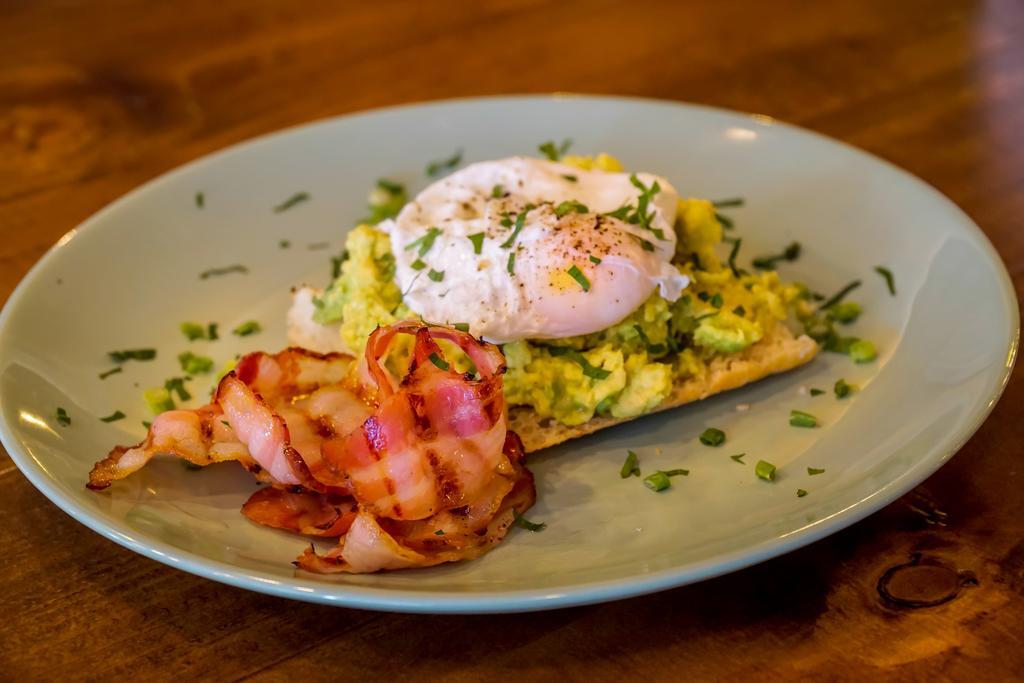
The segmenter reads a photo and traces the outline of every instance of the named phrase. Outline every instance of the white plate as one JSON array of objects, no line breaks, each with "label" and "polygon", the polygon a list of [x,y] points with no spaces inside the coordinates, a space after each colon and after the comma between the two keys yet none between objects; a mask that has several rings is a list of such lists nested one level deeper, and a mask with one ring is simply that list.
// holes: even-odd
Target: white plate
[{"label": "white plate", "polygon": [[[996,401],[1012,368],[1018,336],[1017,304],[1007,273],[988,241],[965,215],[935,190],[883,161],[828,139],[761,117],[677,104],[627,99],[561,96],[463,100],[381,110],[308,125],[251,142],[190,164],[131,193],[67,234],[25,277],[0,315],[0,435],[12,458],[35,486],[72,517],[126,547],[175,567],[230,584],[291,598],[356,607],[425,612],[490,612],[535,610],[621,598],[697,581],[776,556],[843,528],[892,501],[933,472],[975,431]],[[540,142],[570,137],[576,153],[611,152],[629,168],[663,173],[687,196],[747,198],[747,207],[729,211],[745,241],[741,261],[799,239],[805,254],[782,273],[829,292],[858,277],[865,283],[853,296],[867,310],[852,331],[877,343],[881,354],[876,364],[855,365],[846,357],[826,353],[805,368],[710,400],[576,441],[532,458],[540,498],[528,518],[548,523],[540,534],[515,529],[501,546],[481,560],[424,570],[334,578],[297,574],[290,563],[306,541],[252,524],[238,513],[254,482],[234,464],[188,472],[176,461],[160,461],[100,495],[84,489],[88,470],[114,444],[134,443],[143,435],[141,390],[177,373],[175,354],[187,348],[201,349],[223,362],[242,350],[281,348],[289,286],[304,282],[324,284],[345,232],[364,214],[365,196],[377,177],[394,178],[420,189],[426,163],[464,149],[466,162],[534,152]],[[617,474],[628,449],[637,451],[646,467],[690,469],[661,495]],[[157,361],[127,364],[123,373],[99,381],[109,349],[157,346]],[[222,341],[188,345],[177,330],[182,320],[219,321]],[[829,390],[840,376],[863,387],[853,398],[808,397],[800,389],[813,386]],[[818,415],[822,429],[791,429],[786,418],[794,407]],[[725,429],[729,441],[718,449],[701,446],[696,437],[708,425]],[[265,332],[241,340],[227,332],[249,318],[262,322]],[[780,467],[776,483],[759,481],[752,470],[758,458]],[[238,263],[251,272],[200,280],[200,271]],[[299,190],[312,199],[279,214],[271,208]],[[897,297],[889,295],[874,265],[888,266],[896,275]],[[97,420],[119,408],[129,418],[109,425]],[[65,428],[54,419],[57,406],[65,407],[73,422]],[[307,245],[328,241],[331,251],[308,250]],[[204,192],[205,209],[194,205],[195,193]],[[806,467],[827,469],[823,475],[808,477]],[[727,456],[746,451],[746,466]]]}]

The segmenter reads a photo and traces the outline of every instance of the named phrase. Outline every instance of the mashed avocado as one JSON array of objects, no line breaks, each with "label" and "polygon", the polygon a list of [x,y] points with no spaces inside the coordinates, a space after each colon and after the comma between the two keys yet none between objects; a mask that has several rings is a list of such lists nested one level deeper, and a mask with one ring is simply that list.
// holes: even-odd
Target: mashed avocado
[{"label": "mashed avocado", "polygon": [[[508,365],[504,386],[509,405],[530,405],[540,416],[553,418],[567,425],[580,425],[598,414],[629,417],[649,412],[668,396],[677,382],[702,375],[713,358],[741,352],[764,337],[796,305],[805,305],[806,287],[782,284],[775,272],[746,273],[725,265],[716,250],[723,241],[723,231],[711,202],[698,199],[680,200],[676,230],[679,237],[675,264],[692,282],[678,301],[668,302],[655,292],[643,305],[621,322],[599,332],[567,339],[511,342],[502,346]],[[322,323],[341,322],[341,337],[348,347],[358,354],[375,326],[411,316],[394,281],[394,261],[388,236],[370,225],[361,225],[350,233],[346,244],[348,256],[337,279],[317,302],[316,320]],[[564,156],[561,161],[584,169],[621,170],[619,162],[606,154],[595,157]],[[453,354],[457,367],[464,370],[468,361]],[[392,352],[396,370],[403,351]]]}]

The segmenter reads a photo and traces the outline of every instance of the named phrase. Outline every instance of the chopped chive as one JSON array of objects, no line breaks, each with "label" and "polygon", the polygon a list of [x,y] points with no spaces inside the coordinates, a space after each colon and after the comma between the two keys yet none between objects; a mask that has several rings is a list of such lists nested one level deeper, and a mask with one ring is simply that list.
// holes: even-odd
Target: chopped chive
[{"label": "chopped chive", "polygon": [[285,239],[281,239],[278,245],[280,249],[286,249],[290,248],[291,244],[290,240]]},{"label": "chopped chive", "polygon": [[427,267],[427,263],[418,258],[411,264],[411,268],[418,271],[423,269]]},{"label": "chopped chive", "polygon": [[630,236],[638,240],[644,250],[650,252],[652,252],[656,249],[653,243],[636,235],[632,235],[630,232]]},{"label": "chopped chive", "polygon": [[558,161],[568,150],[572,143],[572,139],[565,139],[557,148],[553,141],[548,141],[538,146],[538,150],[547,158],[551,161]]},{"label": "chopped chive", "polygon": [[589,260],[596,265],[600,265],[602,263],[602,259],[599,258],[593,255],[589,255]]},{"label": "chopped chive", "polygon": [[428,177],[435,177],[446,171],[450,170],[457,166],[462,160],[463,151],[460,149],[449,158],[432,162],[427,165],[425,172]]},{"label": "chopped chive", "polygon": [[350,255],[347,249],[344,249],[340,255],[336,257],[331,257],[331,266],[332,278],[335,279],[340,276],[343,264],[348,260]]},{"label": "chopped chive", "polygon": [[549,354],[553,357],[557,357],[564,356],[580,365],[585,376],[592,379],[603,380],[610,376],[612,372],[602,368],[591,365],[584,355],[578,351],[569,347],[555,346],[547,347]]},{"label": "chopped chive", "polygon": [[437,227],[430,227],[426,233],[420,237],[405,246],[406,251],[418,248],[418,256],[423,257],[432,247],[436,239],[443,231]]},{"label": "chopped chive", "polygon": [[450,369],[450,364],[445,360],[439,356],[436,352],[432,352],[428,358],[433,365],[442,370],[446,371]]},{"label": "chopped chive", "polygon": [[671,486],[671,482],[667,473],[660,471],[656,471],[643,479],[645,486],[654,491],[658,492],[666,489]]},{"label": "chopped chive", "polygon": [[635,324],[634,327],[642,343],[645,345],[647,352],[653,355],[658,355],[663,354],[666,350],[666,346],[663,344],[652,344],[650,339],[640,324]]},{"label": "chopped chive", "polygon": [[141,423],[144,428],[148,430],[151,426],[152,422],[143,420]]},{"label": "chopped chive", "polygon": [[715,308],[720,308],[723,306],[724,302],[722,295],[720,293],[716,293],[710,300],[710,304]]},{"label": "chopped chive", "polygon": [[179,362],[183,371],[190,375],[205,374],[210,372],[213,367],[213,361],[211,358],[194,354],[190,351],[186,351],[178,355]]},{"label": "chopped chive", "polygon": [[707,428],[699,437],[699,441],[703,444],[707,446],[717,447],[726,441],[726,435],[722,430],[715,428]]},{"label": "chopped chive", "polygon": [[463,332],[469,332],[470,328],[469,323],[456,323],[452,326],[457,330]]},{"label": "chopped chive", "polygon": [[666,475],[670,477],[675,476],[689,476],[689,470],[679,468],[681,469],[675,469],[664,471]]},{"label": "chopped chive", "polygon": [[789,422],[790,426],[805,428],[813,428],[818,426],[817,418],[808,413],[797,410],[791,410]]},{"label": "chopped chive", "polygon": [[537,523],[531,522],[521,515],[517,510],[513,509],[514,524],[531,532],[538,532],[542,530],[546,527],[546,523]]},{"label": "chopped chive", "polygon": [[568,200],[560,202],[554,209],[555,215],[559,219],[570,213],[586,213],[589,211],[588,207],[577,200]]},{"label": "chopped chive", "polygon": [[855,302],[841,302],[834,305],[827,310],[828,317],[836,321],[845,324],[849,324],[855,321],[859,317],[862,312],[862,307]]},{"label": "chopped chive", "polygon": [[826,310],[840,303],[845,296],[855,289],[862,285],[860,280],[855,280],[843,287],[839,292],[838,292],[819,306],[819,311]]},{"label": "chopped chive", "polygon": [[491,196],[493,198],[500,198],[505,195],[505,191],[504,187],[500,184],[495,184],[492,189]]},{"label": "chopped chive", "polygon": [[854,385],[848,384],[843,378],[837,380],[834,386],[834,391],[837,398],[841,399],[848,396],[858,388]]},{"label": "chopped chive", "polygon": [[858,363],[867,363],[876,359],[877,355],[877,350],[872,342],[858,339],[850,344],[848,352],[852,360]]},{"label": "chopped chive", "polygon": [[512,251],[509,255],[507,262],[507,271],[511,277],[515,275],[515,260],[516,252]]},{"label": "chopped chive", "polygon": [[431,268],[428,274],[428,278],[435,282],[440,282],[444,279],[445,271],[437,271]]},{"label": "chopped chive", "polygon": [[100,418],[101,422],[109,423],[120,420],[126,417],[124,413],[120,410],[116,410],[115,412],[108,416]]},{"label": "chopped chive", "polygon": [[811,388],[809,391],[810,396],[815,397],[826,393],[826,391],[818,388]]},{"label": "chopped chive", "polygon": [[794,261],[799,258],[801,251],[801,245],[797,242],[791,242],[784,250],[781,254],[753,259],[752,263],[754,267],[762,270],[773,270],[779,261]]},{"label": "chopped chive", "polygon": [[399,183],[386,178],[381,178],[377,180],[377,187],[384,190],[390,194],[395,195],[405,192],[405,187]]},{"label": "chopped chive", "polygon": [[169,390],[165,387],[155,387],[144,391],[143,397],[151,412],[156,415],[175,409],[175,405]]},{"label": "chopped chive", "polygon": [[744,316],[746,312],[745,308],[741,305],[734,307],[732,312],[736,315],[742,317]]},{"label": "chopped chive", "polygon": [[721,224],[724,229],[729,230],[733,229],[736,226],[733,220],[727,216],[719,212],[715,212],[715,217],[717,221]]},{"label": "chopped chive", "polygon": [[620,470],[620,477],[624,479],[633,476],[639,477],[641,474],[638,457],[634,451],[629,450],[625,461]]},{"label": "chopped chive", "polygon": [[760,460],[755,466],[755,473],[757,477],[769,481],[774,481],[776,474],[776,466],[764,460]]},{"label": "chopped chive", "polygon": [[119,373],[123,371],[123,367],[118,366],[103,372],[98,375],[99,379],[101,380],[105,379],[111,375]]},{"label": "chopped chive", "polygon": [[191,399],[191,395],[184,386],[185,378],[179,377],[167,379],[164,386],[167,391],[177,393],[179,401],[187,401]]},{"label": "chopped chive", "polygon": [[738,463],[743,464],[743,458],[745,457],[745,453],[740,454],[731,455],[730,457],[731,459]]},{"label": "chopped chive", "polygon": [[212,341],[218,340],[218,323],[209,323],[207,329],[207,338]]},{"label": "chopped chive", "polygon": [[533,208],[532,205],[527,205],[517,216],[515,222],[515,226],[513,231],[506,241],[501,244],[501,248],[506,249],[511,248],[514,244],[516,239],[524,226],[527,213]]},{"label": "chopped chive", "polygon": [[562,178],[569,182],[573,182],[574,183],[578,181],[578,177],[576,175],[570,174],[562,174]]},{"label": "chopped chive", "polygon": [[226,420],[222,420],[219,422],[225,426],[230,428],[230,423]]},{"label": "chopped chive", "polygon": [[184,322],[180,324],[180,329],[184,336],[190,341],[194,341],[205,337],[205,329],[201,324],[190,322]]},{"label": "chopped chive", "polygon": [[625,221],[629,214],[631,208],[628,204],[624,205],[613,211],[605,213],[604,216],[610,217]]},{"label": "chopped chive", "polygon": [[706,291],[702,291],[697,293],[697,298],[703,302],[707,302],[710,300],[710,296]]},{"label": "chopped chive", "polygon": [[823,468],[817,468],[807,467],[807,474],[811,476],[819,475],[827,471]]},{"label": "chopped chive", "polygon": [[244,337],[260,332],[261,328],[260,323],[254,320],[250,320],[240,324],[232,330],[233,335]]},{"label": "chopped chive", "polygon": [[741,273],[736,264],[736,259],[742,243],[742,238],[738,238],[733,241],[728,260],[728,264],[734,276],[739,277]]},{"label": "chopped chive", "polygon": [[204,208],[205,204],[205,196],[203,192],[197,192],[195,195],[195,203],[196,207],[200,209]]},{"label": "chopped chive", "polygon": [[479,255],[482,251],[483,242],[485,237],[485,233],[482,232],[468,235],[468,237],[472,244],[475,254]]},{"label": "chopped chive", "polygon": [[298,192],[293,195],[273,208],[274,213],[281,213],[297,205],[298,204],[310,200],[310,195],[306,192]]},{"label": "chopped chive", "polygon": [[714,200],[710,203],[716,208],[727,208],[742,207],[745,203],[743,198],[738,197],[734,198],[730,198],[719,200]]},{"label": "chopped chive", "polygon": [[116,351],[108,352],[108,356],[116,363],[122,363],[128,360],[148,361],[153,360],[156,356],[156,350],[151,348]]},{"label": "chopped chive", "polygon": [[434,535],[441,536],[445,535],[445,531],[441,529],[440,529],[436,531],[435,530]]},{"label": "chopped chive", "polygon": [[802,489],[798,489],[796,493],[797,497],[802,497],[806,496],[808,492],[806,490]]},{"label": "chopped chive", "polygon": [[203,280],[213,277],[234,273],[246,274],[249,272],[248,267],[238,264],[217,268],[212,268],[202,272],[199,277]]},{"label": "chopped chive", "polygon": [[56,407],[56,419],[59,424],[63,426],[69,426],[71,423],[71,418],[63,407]]},{"label": "chopped chive", "polygon": [[580,285],[584,292],[589,292],[591,286],[590,282],[581,270],[574,264],[568,271],[568,274]]},{"label": "chopped chive", "polygon": [[881,266],[877,266],[873,269],[885,279],[888,290],[891,295],[895,297],[896,293],[893,273],[888,268]]}]

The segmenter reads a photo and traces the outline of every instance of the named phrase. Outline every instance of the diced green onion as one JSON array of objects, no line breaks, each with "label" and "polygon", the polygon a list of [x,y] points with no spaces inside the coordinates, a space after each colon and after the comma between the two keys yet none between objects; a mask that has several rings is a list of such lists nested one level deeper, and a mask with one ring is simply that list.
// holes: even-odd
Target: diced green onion
[{"label": "diced green onion", "polygon": [[734,308],[732,312],[736,315],[741,317],[745,316],[746,311],[742,304]]},{"label": "diced green onion", "polygon": [[591,365],[584,355],[578,351],[567,347],[555,346],[547,347],[550,355],[554,357],[564,356],[575,362],[581,366],[584,375],[592,379],[603,380],[610,376],[611,372],[602,368]]},{"label": "diced green onion", "polygon": [[731,455],[730,457],[731,459],[738,463],[743,464],[743,458],[745,457],[745,453],[740,454]]},{"label": "diced green onion", "polygon": [[744,204],[744,199],[739,197],[734,198],[730,198],[719,200],[714,200],[710,203],[716,208],[727,208],[742,207]]},{"label": "diced green onion", "polygon": [[280,241],[279,239],[279,248],[282,249],[286,249],[290,248],[291,244],[290,240],[285,239],[281,239]]},{"label": "diced green onion", "polygon": [[115,412],[108,416],[100,418],[101,422],[109,423],[120,420],[125,418],[125,414],[121,410],[116,410]]},{"label": "diced green onion", "polygon": [[409,266],[413,269],[418,271],[423,269],[427,267],[427,264],[421,259],[418,258]]},{"label": "diced green onion", "polygon": [[252,320],[242,323],[233,329],[233,334],[240,336],[248,336],[260,332],[261,328],[259,322]]},{"label": "diced green onion", "polygon": [[426,175],[429,177],[434,177],[457,166],[462,161],[462,150],[459,150],[450,157],[446,159],[430,162],[426,168]]},{"label": "diced green onion", "polygon": [[428,274],[428,278],[435,282],[440,282],[444,279],[445,271],[437,271],[431,268]]},{"label": "diced green onion", "polygon": [[806,490],[802,489],[798,489],[796,493],[797,497],[802,497],[806,496],[808,492]]},{"label": "diced green onion", "polygon": [[624,479],[633,476],[640,476],[641,474],[638,457],[634,451],[629,450],[624,463],[620,471],[620,476]]},{"label": "diced green onion", "polygon": [[602,263],[602,259],[599,258],[593,255],[590,255],[589,258],[590,262],[594,263],[595,265],[599,265]]},{"label": "diced green onion", "polygon": [[200,273],[200,279],[205,280],[211,277],[224,275],[234,273],[246,274],[250,271],[246,266],[239,264],[234,264],[229,266],[209,269]]},{"label": "diced green onion", "polygon": [[146,361],[153,360],[156,356],[156,350],[151,348],[138,349],[117,351],[108,352],[108,356],[115,362],[120,363],[130,360]]},{"label": "diced green onion", "polygon": [[584,205],[576,200],[567,200],[558,204],[554,209],[555,215],[559,219],[570,213],[586,213],[590,210]]},{"label": "diced green onion", "polygon": [[176,392],[180,401],[187,401],[191,399],[191,395],[187,390],[184,385],[185,378],[178,377],[176,378],[171,378],[165,381],[165,389],[169,392]]},{"label": "diced green onion", "polygon": [[434,531],[434,535],[441,536],[445,535],[445,531],[441,529]]},{"label": "diced green onion", "polygon": [[722,430],[715,428],[707,428],[699,437],[699,441],[706,446],[717,447],[724,443],[726,439],[726,435]]},{"label": "diced green onion", "polygon": [[727,216],[719,212],[715,212],[715,218],[722,226],[726,230],[730,230],[734,228],[735,224],[733,220]]},{"label": "diced green onion", "polygon": [[467,236],[473,246],[474,254],[480,255],[482,251],[483,242],[485,237],[485,232],[481,232]]},{"label": "diced green onion", "polygon": [[854,385],[848,384],[843,378],[837,380],[834,386],[834,391],[837,398],[841,399],[848,396],[858,388]]},{"label": "diced green onion", "polygon": [[513,509],[514,524],[531,532],[537,532],[541,531],[546,527],[546,523],[537,523],[531,522],[521,515],[517,510]]},{"label": "diced green onion", "polygon": [[456,323],[452,326],[457,330],[468,333],[470,329],[469,323]]},{"label": "diced green onion", "polygon": [[200,324],[192,322],[184,322],[180,324],[180,329],[184,336],[190,341],[194,341],[205,337],[205,328]]},{"label": "diced green onion", "polygon": [[310,200],[310,195],[306,192],[300,192],[293,195],[281,203],[274,207],[273,211],[276,213],[280,213],[289,209],[302,202]]},{"label": "diced green onion", "polygon": [[195,195],[195,203],[196,207],[202,209],[205,205],[205,196],[203,192],[197,192]]},{"label": "diced green onion", "polygon": [[111,375],[119,373],[123,371],[123,367],[118,366],[103,372],[98,375],[99,379],[101,380],[105,379]]},{"label": "diced green onion", "polygon": [[689,476],[689,470],[685,469],[673,469],[665,471],[665,474],[670,477],[675,476]]},{"label": "diced green onion", "polygon": [[211,358],[194,354],[188,350],[178,355],[178,359],[182,369],[186,373],[190,375],[207,374],[213,369],[213,361]]},{"label": "diced green onion", "polygon": [[501,184],[497,184],[492,187],[491,197],[496,199],[504,196],[505,192],[504,188]]},{"label": "diced green onion", "polygon": [[516,252],[513,251],[509,253],[507,261],[507,271],[510,276],[515,276],[515,262]]},{"label": "diced green onion", "polygon": [[450,364],[445,360],[439,356],[436,352],[432,352],[428,357],[431,363],[440,369],[446,371],[450,369]]},{"label": "diced green onion", "polygon": [[855,321],[862,314],[862,309],[860,305],[855,302],[842,302],[832,306],[828,311],[829,316],[840,323],[849,324]]},{"label": "diced green onion", "polygon": [[852,291],[859,287],[862,284],[860,280],[854,280],[842,288],[841,290],[821,304],[818,310],[823,311],[829,309],[838,304]]},{"label": "diced green onion", "polygon": [[734,276],[738,277],[742,274],[736,265],[736,261],[743,239],[737,238],[732,241],[732,247],[728,259],[728,264]]},{"label": "diced green onion", "polygon": [[576,175],[568,174],[562,174],[562,178],[569,182],[573,182],[574,183],[578,181],[578,177]]},{"label": "diced green onion", "polygon": [[872,342],[858,339],[849,345],[849,356],[857,363],[867,363],[877,359],[877,350]]},{"label": "diced green onion", "polygon": [[808,391],[812,397],[818,396],[826,393],[826,391],[818,388],[812,388]]},{"label": "diced green onion", "polygon": [[218,340],[218,323],[209,323],[207,329],[207,338],[212,341]]},{"label": "diced green onion", "polygon": [[553,141],[548,141],[538,146],[538,150],[547,158],[551,161],[558,161],[568,150],[572,143],[572,139],[565,139],[557,148]]},{"label": "diced green onion", "polygon": [[517,216],[515,222],[515,226],[510,236],[500,246],[505,249],[511,248],[514,244],[516,239],[524,226],[526,217],[529,211],[533,208],[532,205],[527,205]]},{"label": "diced green onion", "polygon": [[888,289],[891,295],[895,297],[896,293],[893,273],[889,269],[882,266],[877,266],[873,269],[884,278]]},{"label": "diced green onion", "polygon": [[827,471],[823,468],[817,468],[807,467],[807,474],[811,476],[819,475]]},{"label": "diced green onion", "polygon": [[724,302],[722,295],[720,293],[716,293],[710,300],[710,304],[715,308],[720,308],[723,306]]},{"label": "diced green onion", "polygon": [[776,265],[779,261],[794,261],[799,258],[801,251],[801,245],[797,242],[791,242],[784,250],[781,254],[753,259],[752,263],[754,267],[762,270],[770,270],[775,269]]},{"label": "diced green onion", "polygon": [[813,428],[818,426],[817,420],[812,414],[797,410],[791,410],[789,422],[790,426],[805,428]]},{"label": "diced green onion", "polygon": [[63,426],[69,426],[71,423],[71,418],[63,407],[56,407],[56,419],[59,424]]},{"label": "diced green onion", "polygon": [[423,257],[432,247],[436,239],[443,231],[437,227],[430,227],[426,233],[405,246],[405,250],[410,250],[418,248],[418,256]]},{"label": "diced green onion", "polygon": [[661,471],[657,471],[644,478],[644,485],[656,492],[664,490],[671,486],[671,482],[667,473]]},{"label": "diced green onion", "polygon": [[755,467],[755,472],[756,476],[767,481],[774,481],[776,474],[776,466],[764,460],[759,460]]},{"label": "diced green onion", "polygon": [[175,404],[168,389],[164,387],[157,387],[145,390],[143,394],[144,399],[151,412],[156,415],[175,409]]},{"label": "diced green onion", "polygon": [[579,283],[584,292],[589,292],[591,285],[589,281],[582,271],[574,264],[568,271],[568,274],[578,283]]}]

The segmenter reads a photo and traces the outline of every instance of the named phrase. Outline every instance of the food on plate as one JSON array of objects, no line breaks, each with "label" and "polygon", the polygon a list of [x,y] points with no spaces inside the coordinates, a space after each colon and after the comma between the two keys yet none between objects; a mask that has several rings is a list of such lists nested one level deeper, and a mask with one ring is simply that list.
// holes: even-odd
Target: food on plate
[{"label": "food on plate", "polygon": [[[143,441],[133,447],[117,447],[90,472],[88,487],[99,491],[139,470],[157,454],[173,455],[199,467],[236,460],[266,486],[254,493],[241,509],[255,523],[302,534],[338,539],[338,545],[322,555],[310,547],[295,562],[300,568],[317,573],[357,573],[431,565],[475,557],[493,548],[535,500],[535,490],[519,437],[509,428],[503,380],[505,361],[498,348],[459,330],[412,321],[403,321],[372,331],[358,360],[342,353],[321,354],[292,347],[276,354],[250,353],[220,380],[210,404],[195,410],[167,410],[156,417]],[[389,367],[388,356],[405,338],[403,371],[397,376]],[[461,372],[452,357],[457,350],[472,368]]]},{"label": "food on plate", "polygon": [[[432,183],[396,213],[398,201],[389,203],[390,211],[374,211],[378,224],[362,224],[348,234],[345,259],[334,282],[323,292],[306,287],[296,290],[288,316],[289,342],[323,351],[361,352],[367,336],[376,326],[411,317],[456,326],[502,347],[508,366],[504,386],[512,426],[530,452],[643,415],[695,401],[810,362],[820,347],[810,335],[793,333],[786,324],[797,319],[816,326],[818,340],[829,338],[849,352],[852,341],[837,337],[831,320],[813,309],[807,287],[785,283],[771,270],[744,271],[735,263],[741,240],[723,237],[722,218],[710,200],[681,198],[669,180],[649,173],[625,173],[615,159],[603,154],[596,158],[563,156],[558,161],[518,157],[472,164]],[[798,245],[776,258],[789,261],[799,255]]]}]

